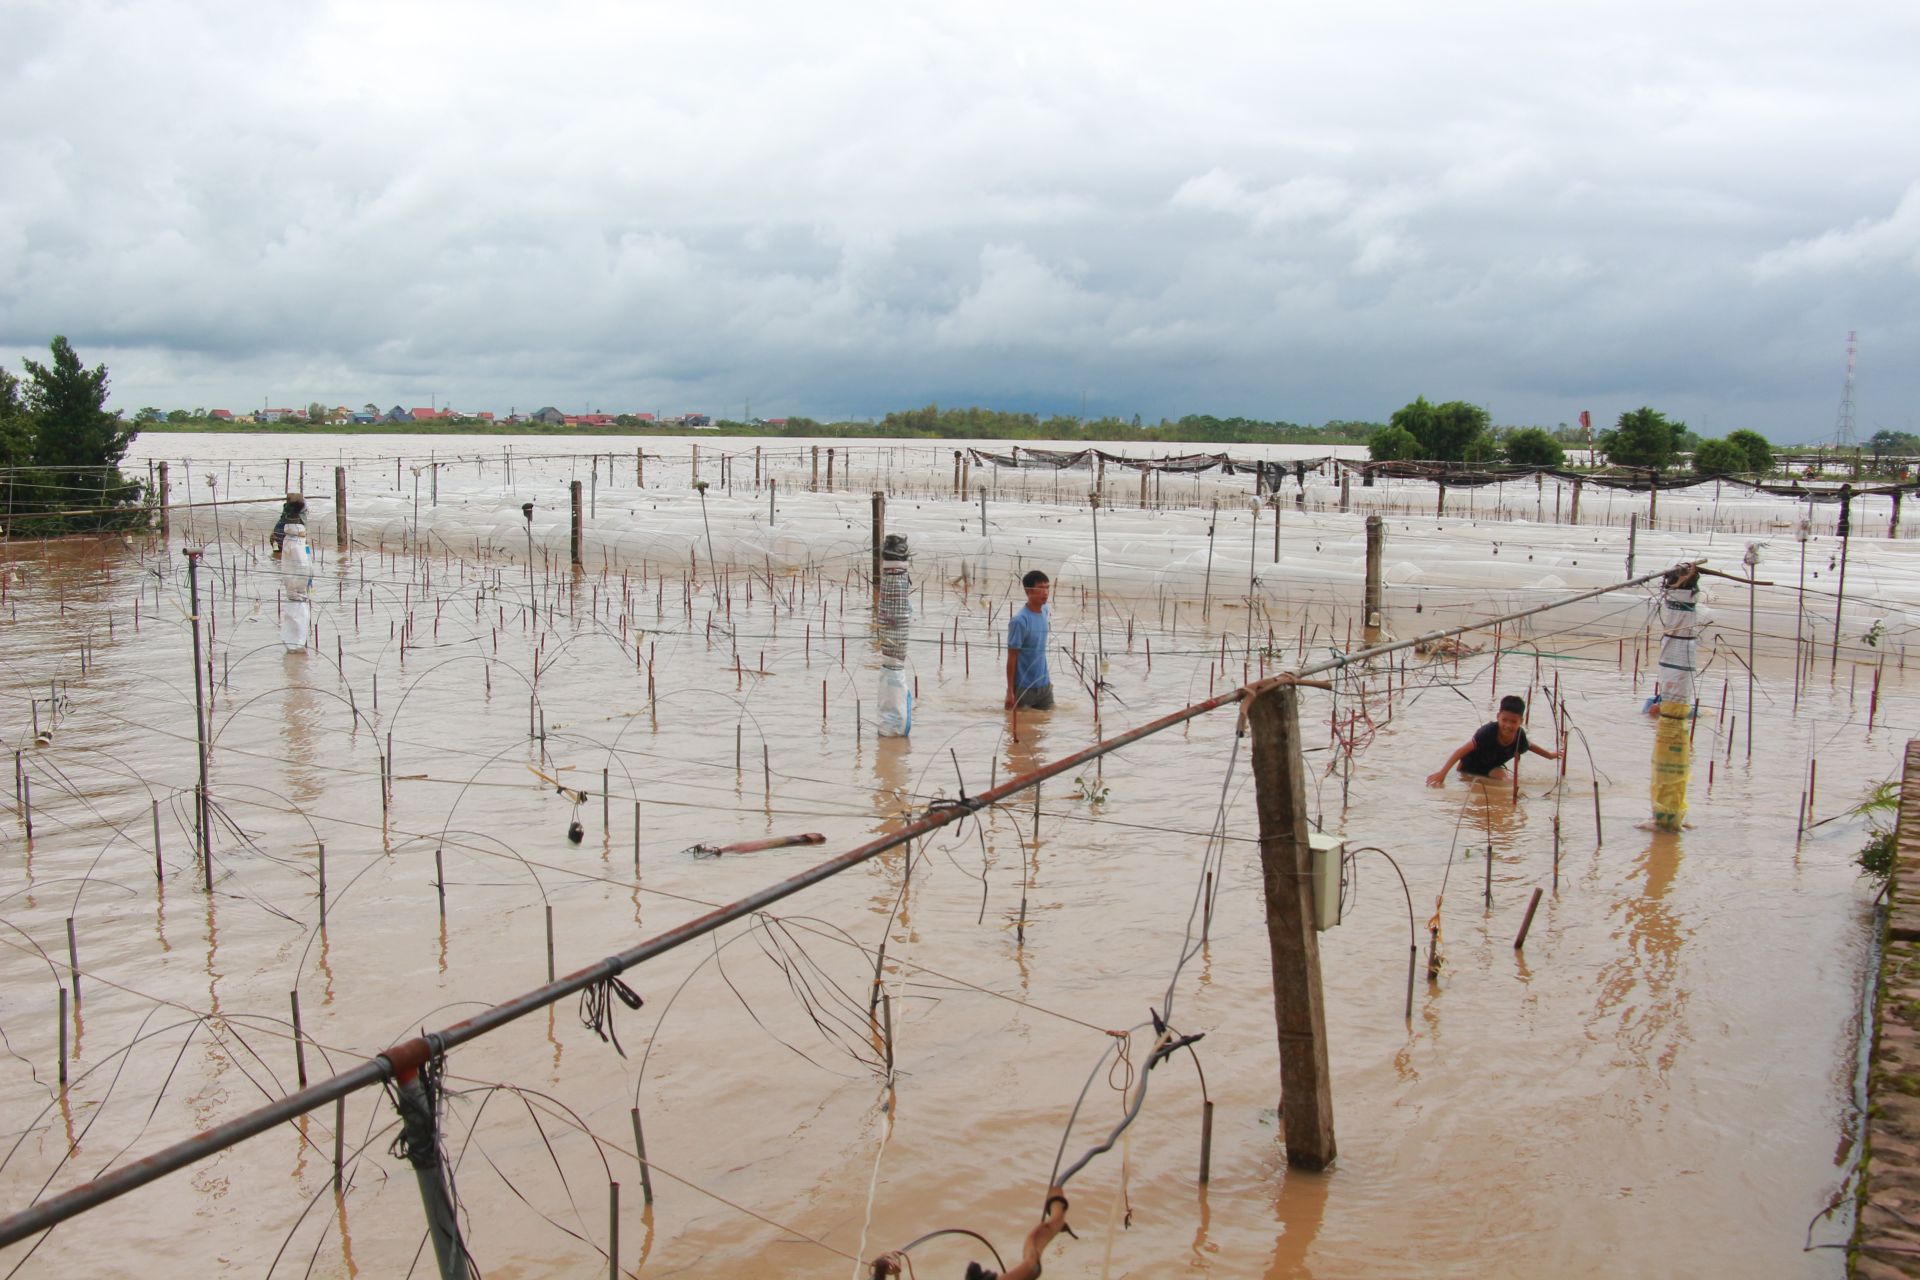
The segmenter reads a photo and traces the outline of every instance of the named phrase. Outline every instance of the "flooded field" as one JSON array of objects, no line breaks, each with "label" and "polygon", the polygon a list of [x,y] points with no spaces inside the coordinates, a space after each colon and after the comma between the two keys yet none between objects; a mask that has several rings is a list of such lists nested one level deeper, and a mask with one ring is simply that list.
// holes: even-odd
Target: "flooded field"
[{"label": "flooded field", "polygon": [[[1756,499],[1722,528],[1686,527],[1636,530],[1636,573],[1695,556],[1738,574],[1749,528],[1786,530],[1760,552],[1758,592],[1717,581],[1702,645],[1689,830],[1647,830],[1656,589],[1640,586],[1464,637],[1468,651],[1353,664],[1302,697],[1311,810],[1354,851],[1345,921],[1320,936],[1339,1158],[1326,1174],[1289,1170],[1278,1134],[1278,1056],[1249,757],[1228,706],[797,895],[624,975],[645,1004],[587,1024],[571,999],[449,1054],[443,1122],[469,1249],[489,1277],[604,1274],[616,1181],[621,1274],[861,1277],[865,1260],[948,1227],[982,1233],[1012,1262],[1050,1181],[1115,1127],[1152,1041],[1147,1011],[1172,991],[1175,1026],[1206,1039],[1156,1068],[1140,1118],[1068,1185],[1075,1231],[1047,1252],[1048,1276],[1844,1275],[1849,1208],[1815,1220],[1849,1184],[1876,888],[1852,864],[1866,825],[1846,812],[1893,771],[1920,718],[1903,667],[1920,585],[1911,541],[1855,538],[1835,653],[1834,537],[1793,538],[1800,507]],[[1249,476],[1167,480],[1179,501],[1139,508],[1135,476],[1113,468],[1096,517],[1086,473],[999,475],[1000,495],[955,501],[942,453],[863,458],[815,493],[800,449],[753,485],[744,453],[695,494],[690,455],[602,462],[473,442],[458,468],[388,438],[151,437],[140,446],[171,464],[175,503],[271,496],[306,456],[316,629],[301,653],[280,645],[284,577],[266,554],[274,503],[175,510],[170,537],[6,544],[0,620],[0,724],[20,772],[0,827],[0,1092],[7,1121],[0,1203],[9,1213],[296,1088],[562,975],[1004,779],[1238,684],[1359,646],[1362,515],[1317,477],[1255,514]],[[260,1136],[0,1254],[19,1275],[121,1268],[136,1249],[148,1275],[427,1275],[435,1266],[391,1099],[372,1089]],[[1412,487],[1387,525],[1385,626],[1405,637],[1624,579],[1627,528],[1434,516]],[[913,543],[912,737],[875,736],[880,652],[869,587],[870,487],[886,486],[887,527]],[[1515,789],[1422,783],[1508,692],[1528,697],[1535,740],[1569,725],[1569,769],[1529,760]],[[1052,573],[1057,710],[1008,723],[1002,642],[1020,570]],[[186,547],[200,548],[212,891],[195,853],[195,679]],[[917,1274],[957,1276],[987,1248],[951,1234],[912,1249]],[[568,567],[567,483],[589,486],[583,568]],[[824,845],[699,857],[700,847],[804,832]],[[351,548],[334,550],[334,464],[348,465]],[[1215,1104],[1210,1183],[1198,1182],[1203,1092]],[[633,1112],[643,1117],[655,1202],[642,1206]],[[1427,981],[1427,926],[1438,902],[1444,965]],[[61,987],[76,988],[61,1089]],[[1523,951],[1513,943],[1534,888],[1545,892]],[[1406,1017],[1409,937],[1421,969]]]}]

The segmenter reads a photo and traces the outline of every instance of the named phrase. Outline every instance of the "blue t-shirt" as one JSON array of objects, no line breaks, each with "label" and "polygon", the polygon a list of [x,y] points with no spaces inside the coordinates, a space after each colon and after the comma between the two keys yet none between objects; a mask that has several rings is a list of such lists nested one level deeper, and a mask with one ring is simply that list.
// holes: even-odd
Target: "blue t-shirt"
[{"label": "blue t-shirt", "polygon": [[1034,688],[1050,686],[1046,655],[1050,624],[1050,612],[1036,612],[1023,605],[1008,622],[1008,649],[1016,653],[1015,682],[1016,692]]}]

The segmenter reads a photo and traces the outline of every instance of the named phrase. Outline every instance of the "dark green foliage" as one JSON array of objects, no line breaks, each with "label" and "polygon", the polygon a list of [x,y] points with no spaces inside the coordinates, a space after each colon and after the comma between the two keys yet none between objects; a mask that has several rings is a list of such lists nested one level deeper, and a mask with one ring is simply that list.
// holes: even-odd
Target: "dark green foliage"
[{"label": "dark green foliage", "polygon": [[1896,859],[1895,834],[1891,829],[1875,832],[1856,856],[1856,863],[1865,873],[1877,879],[1884,880],[1891,875]]},{"label": "dark green foliage", "polygon": [[1475,441],[1486,438],[1490,419],[1484,408],[1461,401],[1453,401],[1438,405],[1431,404],[1422,396],[1394,413],[1390,420],[1391,425],[1405,430],[1420,443],[1420,459],[1444,461],[1467,460]]},{"label": "dark green foliage", "polygon": [[1564,448],[1552,435],[1540,428],[1529,427],[1515,430],[1506,437],[1504,443],[1507,461],[1514,464],[1544,467],[1560,467],[1564,461]]},{"label": "dark green foliage", "polygon": [[1774,468],[1773,452],[1769,441],[1763,436],[1751,430],[1741,429],[1729,433],[1726,442],[1737,447],[1744,453],[1745,463],[1742,470],[1763,475],[1771,472]]},{"label": "dark green foliage", "polygon": [[[145,526],[147,513],[139,505],[142,486],[125,478],[117,468],[138,428],[105,408],[109,376],[103,364],[87,370],[64,336],[56,336],[50,345],[51,362],[24,361],[26,379],[17,383],[17,404],[0,404],[0,461],[6,464],[7,506],[15,533],[56,533]],[[11,385],[0,400],[16,401]]]},{"label": "dark green foliage", "polygon": [[1746,452],[1730,440],[1709,439],[1700,442],[1693,453],[1693,466],[1695,471],[1702,475],[1730,475],[1748,470]]},{"label": "dark green foliage", "polygon": [[1671,465],[1686,428],[1684,424],[1669,421],[1664,414],[1648,406],[1621,414],[1615,428],[1600,434],[1598,445],[1615,465],[1661,470]]},{"label": "dark green foliage", "polygon": [[1899,788],[1896,782],[1883,781],[1870,790],[1862,801],[1849,810],[1849,816],[1863,816],[1868,820],[1869,839],[1856,855],[1855,862],[1866,874],[1883,880],[1890,876],[1896,864],[1896,824],[1899,801]]},{"label": "dark green foliage", "polygon": [[0,467],[9,468],[24,465],[31,461],[33,432],[31,419],[27,415],[19,393],[19,380],[4,369],[0,369]]},{"label": "dark green foliage", "polygon": [[1403,427],[1389,425],[1378,429],[1367,440],[1371,460],[1378,461],[1414,460],[1421,457],[1421,447],[1419,441]]}]

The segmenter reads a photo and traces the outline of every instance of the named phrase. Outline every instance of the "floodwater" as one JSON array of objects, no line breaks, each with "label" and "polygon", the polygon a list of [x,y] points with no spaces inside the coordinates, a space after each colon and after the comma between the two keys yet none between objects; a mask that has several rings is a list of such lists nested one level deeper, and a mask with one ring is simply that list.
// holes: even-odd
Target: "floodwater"
[{"label": "floodwater", "polygon": [[[1148,1054],[1148,1011],[1169,993],[1215,1104],[1211,1183],[1199,1185],[1202,1083],[1187,1053],[1155,1067],[1140,1118],[1067,1186],[1077,1238],[1051,1246],[1049,1276],[1668,1275],[1840,1276],[1848,1211],[1809,1225],[1848,1184],[1855,1152],[1861,996],[1873,963],[1873,889],[1851,865],[1865,826],[1844,812],[1893,771],[1917,717],[1903,674],[1905,546],[1862,547],[1887,635],[1820,648],[1795,682],[1795,616],[1832,602],[1767,588],[1749,713],[1744,591],[1718,583],[1721,644],[1704,643],[1689,830],[1648,832],[1650,596],[1633,588],[1607,610],[1542,615],[1468,657],[1350,669],[1301,700],[1310,808],[1356,852],[1344,923],[1320,936],[1339,1160],[1322,1175],[1289,1170],[1277,1133],[1278,1065],[1248,752],[1229,707],[1124,749],[1030,796],[866,864],[626,974],[644,1008],[617,1007],[605,1041],[569,999],[449,1055],[444,1134],[473,1255],[490,1277],[604,1273],[610,1180],[619,1182],[619,1270],[636,1275],[859,1276],[865,1259],[947,1227],[981,1232],[1011,1262],[1051,1176],[1109,1133]],[[32,842],[17,803],[1,818],[0,1083],[8,1134],[0,1201],[10,1211],[296,1088],[291,995],[297,992],[310,1080],[546,981],[548,920],[562,975],[881,833],[914,814],[1261,674],[1344,645],[1358,601],[1344,574],[1289,592],[1361,517],[1310,513],[1254,589],[1202,575],[1192,514],[1112,513],[1101,535],[1135,548],[1101,612],[1080,561],[1087,510],[1020,502],[969,534],[970,504],[900,500],[888,519],[916,540],[913,737],[873,736],[879,658],[846,494],[781,493],[779,521],[753,535],[745,505],[708,495],[721,575],[676,537],[613,539],[615,520],[671,522],[699,509],[684,490],[615,497],[578,576],[544,525],[534,546],[487,523],[522,497],[480,474],[428,512],[360,523],[342,555],[321,513],[313,646],[289,655],[278,644],[279,577],[263,548],[272,506],[193,512],[209,647],[213,895],[192,855],[195,724],[184,513],[171,538],[9,544],[0,637],[5,736],[31,787]],[[386,1097],[362,1092],[345,1107],[345,1191],[331,1188],[336,1116],[325,1108],[0,1254],[23,1275],[142,1266],[153,1276],[428,1274],[422,1215]],[[1536,757],[1513,790],[1421,784],[1506,691],[1532,696],[1534,737],[1552,741],[1552,688],[1578,731],[1564,784]],[[1000,651],[1015,568],[1067,560],[1053,598],[1059,709],[1008,729]],[[1403,635],[1473,616],[1472,591],[1391,583],[1387,625]],[[985,1246],[947,1235],[912,1250],[919,1275],[957,1275]],[[67,1090],[56,1085],[69,918],[80,968]],[[1482,529],[1429,522],[1388,544],[1478,554]],[[698,858],[693,847],[806,831],[825,846]],[[1625,532],[1582,531],[1611,541],[1576,589],[1617,576]],[[642,1207],[630,1111],[643,1116],[656,1203]],[[1105,647],[1107,688],[1097,707],[1074,673]],[[1480,593],[1478,604],[1552,598],[1531,579]],[[1818,758],[1813,830],[1795,840],[1810,758]],[[1444,965],[1427,981],[1427,924],[1438,896]],[[885,1018],[867,1019],[877,949],[884,940]],[[1533,889],[1545,891],[1524,950],[1512,945]],[[1640,553],[1672,558],[1694,546],[1677,530]],[[1410,931],[1420,946],[1411,1020],[1405,1013]],[[1211,921],[1197,909],[1211,867],[1220,873]]]}]

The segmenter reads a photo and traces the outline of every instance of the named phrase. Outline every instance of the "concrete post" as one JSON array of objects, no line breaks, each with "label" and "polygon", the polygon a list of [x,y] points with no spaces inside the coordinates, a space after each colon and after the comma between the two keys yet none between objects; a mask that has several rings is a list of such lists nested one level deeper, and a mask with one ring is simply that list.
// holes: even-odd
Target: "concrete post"
[{"label": "concrete post", "polygon": [[1372,513],[1365,520],[1366,571],[1363,616],[1366,639],[1369,644],[1376,643],[1378,639],[1382,606],[1382,571],[1385,530],[1383,517]]},{"label": "concrete post", "polygon": [[1260,835],[1260,849],[1281,1069],[1282,1124],[1288,1164],[1311,1170],[1323,1169],[1335,1160],[1336,1151],[1322,988],[1312,898],[1311,867],[1297,688],[1276,684],[1255,695],[1247,705]]},{"label": "concrete post", "polygon": [[577,569],[583,566],[583,529],[582,482],[575,480],[570,483],[571,510],[570,533],[570,554],[572,566]]},{"label": "concrete post", "polygon": [[347,550],[349,543],[347,504],[346,470],[344,466],[335,466],[334,471],[334,494],[336,537],[336,546],[339,551]]}]

